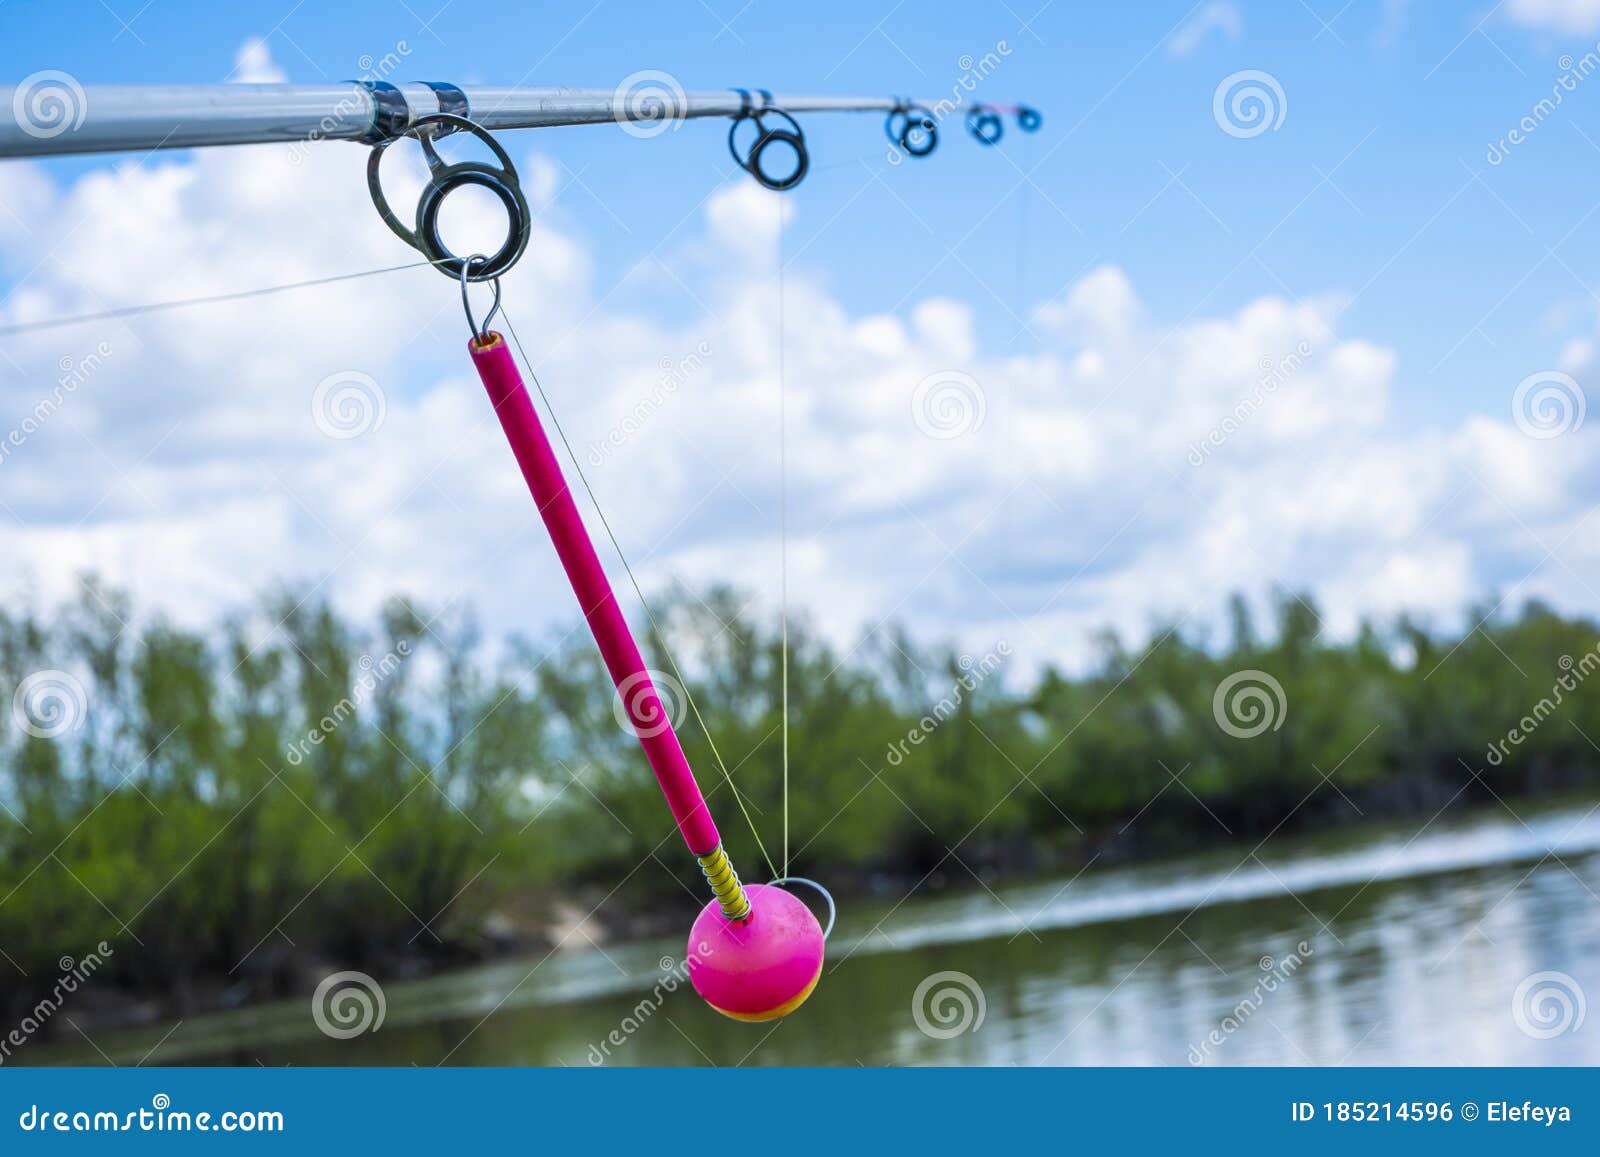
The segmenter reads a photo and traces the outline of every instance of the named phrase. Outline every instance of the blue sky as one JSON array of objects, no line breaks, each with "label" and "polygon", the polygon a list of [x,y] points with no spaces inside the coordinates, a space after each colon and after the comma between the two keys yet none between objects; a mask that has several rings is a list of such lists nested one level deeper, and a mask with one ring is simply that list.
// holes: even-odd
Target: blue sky
[{"label": "blue sky", "polygon": [[[817,3],[566,4],[241,2],[201,9],[171,2],[0,6],[0,78],[59,68],[84,84],[237,80],[242,47],[259,40],[256,62],[297,83],[344,79],[404,43],[404,79],[611,86],[641,68],[665,71],[689,89],[746,85],[801,92],[944,95],[963,73],[962,59],[1005,50],[979,96],[1042,109],[1044,129],[984,151],[952,124],[931,160],[889,168],[877,116],[805,117],[815,172],[787,202],[794,368],[809,391],[799,451],[820,463],[799,485],[801,569],[819,603],[833,574],[869,570],[888,530],[933,537],[924,565],[840,597],[839,634],[894,613],[979,644],[1026,629],[1065,653],[1098,621],[1128,627],[1194,610],[1178,577],[1199,572],[1192,597],[1215,608],[1227,588],[1310,587],[1351,616],[1418,604],[1430,613],[1508,589],[1600,611],[1585,574],[1595,487],[1584,427],[1563,438],[1514,440],[1513,394],[1529,374],[1564,373],[1581,389],[1592,367],[1600,276],[1600,76],[1573,80],[1555,109],[1535,111],[1600,41],[1600,6],[1580,0],[1524,0],[1475,7],[1382,0],[1112,5]],[[599,312],[554,354],[591,440],[615,424],[655,362],[691,348],[702,330],[744,360],[717,362],[718,407],[642,435],[625,470],[657,472],[688,513],[644,527],[666,577],[730,575],[761,588],[769,571],[732,565],[771,547],[769,328],[740,301],[767,292],[766,208],[731,167],[719,123],[691,123],[644,142],[608,127],[508,134],[507,145],[551,196],[509,299],[577,294]],[[211,237],[252,209],[225,180],[261,181],[255,162],[173,155],[145,163],[177,183],[148,185],[124,157],[0,166],[1,320],[207,287],[248,288],[243,262],[314,248],[336,266],[334,242],[361,233],[348,269],[407,259],[345,186],[361,151],[327,143],[332,159],[271,180],[278,198],[341,207],[326,234]],[[27,582],[88,561],[155,592],[164,580],[107,522],[173,517],[174,549],[218,549],[173,493],[205,493],[206,472],[151,478],[145,497],[41,497],[33,485],[73,459],[74,441],[37,438],[29,477],[0,476]],[[969,374],[984,386],[988,441],[900,449],[915,467],[865,465],[931,367]],[[1251,362],[1281,358],[1302,330],[1319,355],[1293,406],[1255,424],[1248,456],[1190,472],[1182,453],[1251,391]],[[376,361],[396,431],[404,412],[427,428],[456,364],[450,345],[428,340]],[[319,575],[363,514],[279,494],[284,542],[330,536],[323,555],[269,551],[243,570]],[[138,208],[198,231],[181,258],[192,277],[115,278],[117,236],[139,228]],[[46,241],[95,203],[96,179],[115,182],[123,219],[88,256],[108,265],[90,285]],[[1246,69],[1268,73],[1281,93],[1276,127],[1252,136],[1223,131],[1213,105],[1223,79]],[[102,439],[109,488],[126,470],[180,472],[207,451],[149,433],[120,451]],[[17,349],[0,397],[24,414],[48,366],[85,347],[82,333]],[[83,436],[134,434],[86,402],[60,424]],[[428,300],[427,333],[449,287],[422,278],[373,292]],[[1351,536],[1385,519],[1387,501],[1416,504],[1386,547]],[[261,315],[206,313],[190,324],[261,328]],[[1528,116],[1537,123],[1495,163],[1487,154]],[[387,573],[377,560],[348,596],[359,604]],[[129,357],[124,394],[160,387]],[[272,324],[316,326],[319,317],[282,314]],[[1253,518],[1238,546],[1220,529]],[[610,478],[619,502],[638,474]],[[1228,382],[1207,361],[1236,357]],[[1203,404],[1180,384],[1210,382]],[[1246,551],[1250,565],[1205,564]]]},{"label": "blue sky", "polygon": [[[1006,42],[1013,52],[991,84],[996,99],[1029,99],[1048,114],[1046,132],[1005,143],[1040,188],[1016,190],[1017,170],[956,135],[924,168],[897,174],[896,188],[940,235],[957,239],[1002,197],[1006,202],[959,250],[965,266],[942,257],[886,190],[876,189],[808,252],[849,304],[868,309],[922,276],[932,291],[973,296],[985,333],[1009,342],[1017,326],[973,277],[1015,295],[1018,239],[1027,214],[1027,293],[1043,297],[1084,268],[1107,259],[1127,269],[1157,313],[1180,317],[1201,302],[1225,306],[1286,287],[1298,294],[1360,288],[1350,323],[1402,352],[1398,411],[1421,423],[1473,406],[1494,413],[1531,358],[1549,355],[1589,312],[1600,248],[1590,189],[1600,158],[1600,97],[1581,92],[1502,166],[1490,166],[1485,153],[1555,84],[1562,54],[1580,57],[1600,39],[1600,22],[1519,19],[1515,6],[1408,4],[1402,0],[1232,5],[1237,23],[1218,25],[1179,57],[1169,34],[1206,10],[1190,3],[1125,5],[1013,4],[814,3],[800,19],[793,5],[719,0],[679,5],[376,2],[207,5],[117,0],[107,5],[15,3],[1,11],[0,73],[13,80],[42,67],[64,68],[85,83],[220,81],[243,40],[264,35],[280,68],[295,82],[345,79],[402,40],[409,46],[408,77],[602,86],[641,68],[662,68],[693,89],[753,85],[796,91],[945,93],[959,74],[958,60]],[[548,144],[639,231],[629,235],[596,210],[591,238],[601,261],[625,268],[652,220],[675,221],[704,195],[709,169],[727,173],[719,126],[694,125],[654,145],[631,146],[608,133],[566,132]],[[1243,142],[1214,131],[1210,95],[1221,76],[1246,67],[1268,70],[1284,85],[1288,113],[1280,130]],[[811,119],[819,167],[879,150],[876,118]],[[826,220],[855,187],[820,173],[800,194],[813,218]],[[856,262],[862,243],[882,244],[883,259]]]}]

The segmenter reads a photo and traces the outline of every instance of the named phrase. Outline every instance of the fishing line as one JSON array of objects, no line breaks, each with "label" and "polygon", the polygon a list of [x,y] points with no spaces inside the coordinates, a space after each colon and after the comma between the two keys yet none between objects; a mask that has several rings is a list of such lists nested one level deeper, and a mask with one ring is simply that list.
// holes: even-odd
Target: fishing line
[{"label": "fishing line", "polygon": [[844,168],[857,168],[865,166],[870,167],[872,162],[881,162],[884,158],[882,152],[875,152],[862,155],[850,160],[839,161],[821,165],[814,165],[809,169],[808,176],[812,176]]},{"label": "fishing line", "polygon": [[424,260],[415,262],[242,291],[115,308],[110,310],[32,322],[0,326],[0,336],[8,336],[96,321],[111,320],[207,304],[241,300],[439,264],[441,261]]},{"label": "fishing line", "polygon": [[790,755],[789,732],[789,671],[788,572],[787,568],[788,526],[787,417],[785,337],[785,276],[783,234],[784,217],[782,200],[777,200],[777,267],[778,373],[780,474],[780,571],[782,778],[783,877],[787,879],[790,865],[789,848],[789,771]]},{"label": "fishing line", "polygon": [[1023,168],[1028,178],[1023,184],[1019,209],[1016,281],[1016,312],[1026,332],[1028,330],[1027,299],[1027,261],[1030,230],[1029,209],[1033,189],[1029,164],[1034,150],[1029,143],[1025,142],[1022,149]]},{"label": "fishing line", "polygon": [[500,313],[520,359],[534,385],[615,552],[621,562],[648,621],[652,634],[683,690],[685,699],[749,827],[763,858],[774,876],[780,875],[761,838],[754,820],[716,744],[685,677],[645,596],[628,559],[570,442],[548,395],[522,345],[507,311],[502,306]]}]

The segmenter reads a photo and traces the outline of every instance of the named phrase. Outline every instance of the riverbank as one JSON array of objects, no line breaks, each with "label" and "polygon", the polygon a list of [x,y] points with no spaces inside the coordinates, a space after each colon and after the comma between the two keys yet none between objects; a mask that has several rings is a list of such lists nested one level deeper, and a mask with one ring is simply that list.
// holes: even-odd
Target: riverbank
[{"label": "riverbank", "polygon": [[[307,997],[116,1032],[96,1031],[22,1054],[21,1063],[484,1064],[915,1063],[1196,1063],[1188,1054],[1264,976],[1262,957],[1302,961],[1261,1014],[1210,1048],[1200,1063],[1529,1063],[1597,1063],[1582,1034],[1540,1040],[1519,1032],[1510,1012],[1513,991],[1529,972],[1552,969],[1600,985],[1600,910],[1584,889],[1600,890],[1600,812],[1590,800],[1508,812],[1498,806],[1420,823],[1373,824],[1329,834],[1276,839],[1253,860],[1236,847],[1159,863],[1090,868],[1081,874],[947,890],[943,895],[854,900],[843,906],[824,982],[803,1013],[775,1034],[728,1022],[704,1009],[687,989],[666,994],[661,1010],[596,1058],[593,1050],[662,983],[664,958],[682,959],[682,933],[590,951],[512,958],[423,979],[384,981],[385,1017],[381,1026],[342,1040],[319,1031]],[[984,995],[986,1024],[945,1040],[917,1032],[910,1001],[925,976],[963,972]]]},{"label": "riverbank", "polygon": [[[1103,852],[1071,863],[1007,872],[992,865],[936,867],[917,876],[839,874],[827,880],[844,914],[833,956],[885,950],[874,924],[910,901],[927,915],[921,928],[895,931],[890,942],[898,949],[943,943],[946,938],[1018,936],[1080,925],[1141,919],[1203,907],[1334,889],[1543,857],[1548,851],[1585,855],[1600,848],[1600,799],[1586,793],[1495,801],[1458,789],[1442,808],[1404,818],[1367,816],[1337,826],[1275,835],[1260,864],[1255,840],[1197,839],[1189,853],[1168,857],[1139,857],[1137,841],[1107,839]],[[539,921],[527,915],[540,905],[488,914],[479,953],[417,953],[371,971],[375,982],[438,991],[522,965],[532,969],[570,969],[599,994],[611,984],[595,973],[617,958],[653,963],[663,954],[682,956],[681,937],[695,911],[687,897],[642,911],[608,910],[597,885],[561,905],[554,920]],[[257,1009],[294,1008],[344,964],[308,956],[292,960],[299,983],[252,1001],[220,984],[190,987],[182,1007],[160,994],[137,995],[86,984],[72,999],[70,1024],[49,1024],[17,1058],[41,1049],[47,1057],[77,1037],[88,1040],[159,1024],[240,1015],[255,1025]],[[1023,910],[992,902],[997,888],[1014,897]],[[1415,801],[1433,798],[1420,792],[1407,797]]]}]

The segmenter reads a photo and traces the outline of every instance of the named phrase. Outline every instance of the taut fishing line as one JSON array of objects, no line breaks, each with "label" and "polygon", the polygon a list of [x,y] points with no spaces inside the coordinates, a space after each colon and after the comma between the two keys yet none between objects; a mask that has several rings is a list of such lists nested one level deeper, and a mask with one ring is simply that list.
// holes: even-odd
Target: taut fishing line
[{"label": "taut fishing line", "polygon": [[745,818],[761,853],[775,876],[778,872],[761,839],[760,832],[700,710],[684,674],[673,652],[612,526],[567,436],[554,407],[521,343],[508,313],[502,309],[501,313],[520,360],[534,386],[601,523],[640,603],[658,647],[665,656],[684,694],[685,700]]},{"label": "taut fishing line", "polygon": [[325,285],[440,264],[432,261],[424,260],[409,263],[247,290],[115,308],[96,312],[0,326],[0,336],[8,336],[98,321],[123,319],[146,314],[211,304],[229,302]]},{"label": "taut fishing line", "polygon": [[778,200],[776,242],[777,275],[778,375],[780,487],[780,577],[782,776],[783,879],[789,878],[789,801],[790,742],[788,576],[788,494],[787,405],[785,343],[785,275],[783,238],[784,220],[783,203]]}]

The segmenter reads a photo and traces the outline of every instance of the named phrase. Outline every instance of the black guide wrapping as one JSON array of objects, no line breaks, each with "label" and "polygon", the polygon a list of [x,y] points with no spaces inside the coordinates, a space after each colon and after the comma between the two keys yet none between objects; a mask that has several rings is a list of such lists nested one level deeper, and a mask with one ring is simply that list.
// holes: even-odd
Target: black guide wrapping
[{"label": "black guide wrapping", "polygon": [[[774,106],[771,92],[757,90],[762,102],[758,108],[747,89],[734,89],[741,97],[741,106],[730,127],[728,139],[729,150],[735,162],[765,188],[776,191],[784,191],[797,186],[809,171],[809,152],[802,129],[791,115]],[[763,160],[781,155],[786,149],[793,154],[792,168],[785,173],[773,174]],[[746,151],[742,153],[738,138],[741,126],[748,121],[754,125],[756,135]],[[779,118],[782,123],[775,125],[767,123],[767,117]],[[775,146],[779,148],[775,154],[767,151]]]},{"label": "black guide wrapping", "polygon": [[[531,212],[511,159],[488,131],[463,116],[443,112],[418,118],[402,134],[418,138],[431,173],[417,204],[415,229],[407,229],[390,208],[381,188],[379,165],[384,151],[397,137],[376,142],[368,156],[367,175],[369,190],[379,215],[395,234],[422,254],[446,275],[471,281],[494,280],[516,263],[527,247],[531,231]],[[464,259],[450,251],[439,235],[439,211],[448,193],[467,184],[488,189],[500,200],[508,216],[508,234],[500,249],[485,259]],[[433,136],[444,135],[443,130],[469,132],[489,147],[499,162],[498,166],[478,161],[448,163],[435,151]]]},{"label": "black guide wrapping", "polygon": [[990,146],[997,144],[1003,136],[1003,122],[998,111],[985,105],[973,105],[966,114],[966,126],[970,134],[983,145]]},{"label": "black guide wrapping", "polygon": [[[466,119],[470,119],[470,108],[468,99],[464,91],[456,85],[446,82],[421,82],[434,93],[438,103],[438,112],[451,114]],[[459,130],[449,125],[443,125],[436,131],[435,136],[444,136]]]},{"label": "black guide wrapping", "polygon": [[1016,113],[1018,126],[1025,132],[1036,132],[1042,124],[1042,116],[1038,111],[1028,106],[1019,106]]},{"label": "black guide wrapping", "polygon": [[374,112],[372,125],[360,139],[361,143],[370,144],[387,143],[406,133],[409,122],[409,106],[405,97],[395,85],[382,81],[359,80],[351,82],[363,88],[372,99]]},{"label": "black guide wrapping", "polygon": [[919,158],[926,157],[934,151],[938,142],[937,123],[932,113],[924,107],[913,102],[901,100],[890,110],[885,123],[885,132],[892,144],[911,156]]}]

